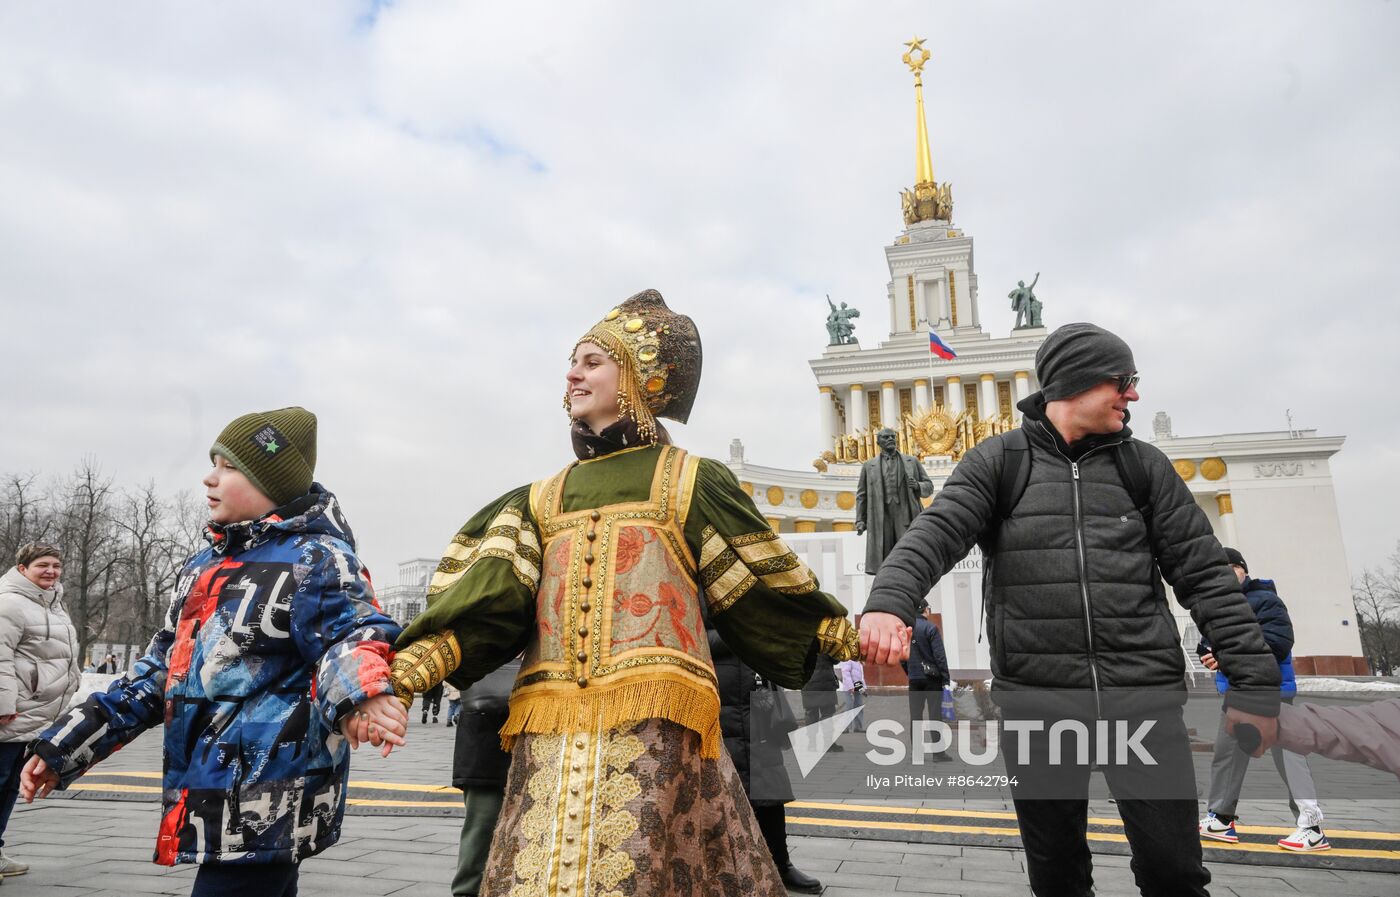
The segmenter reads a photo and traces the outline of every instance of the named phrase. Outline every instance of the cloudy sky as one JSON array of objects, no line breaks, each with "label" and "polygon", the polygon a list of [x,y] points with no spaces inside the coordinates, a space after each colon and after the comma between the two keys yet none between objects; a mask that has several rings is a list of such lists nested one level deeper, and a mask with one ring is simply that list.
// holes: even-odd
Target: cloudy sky
[{"label": "cloudy sky", "polygon": [[198,488],[208,443],[227,420],[248,410],[302,403],[320,415],[320,478],[341,495],[371,567],[387,582],[398,559],[436,554],[467,515],[506,489],[552,472],[571,458],[561,403],[564,363],[575,338],[618,299],[652,286],[698,321],[707,348],[706,375],[691,425],[672,431],[691,449],[722,458],[737,435],[754,463],[803,468],[821,445],[809,360],[823,349],[826,292],[863,309],[861,336],[884,333],[885,246],[903,229],[897,192],[914,180],[912,81],[898,57],[912,35],[929,38],[926,97],[937,177],[954,183],[957,225],[974,237],[985,325],[1005,335],[1013,319],[1001,296],[1037,270],[1049,325],[1091,318],[1133,343],[1143,376],[1139,423],[1166,409],[1180,435],[1283,429],[1288,408],[1299,426],[1349,437],[1333,465],[1351,569],[1378,562],[1400,538],[1400,435],[1392,392],[1400,378],[1400,214],[1400,2],[792,3],[469,3],[9,4],[0,7],[0,312],[4,325],[0,469],[59,473],[94,455],[119,482]]}]

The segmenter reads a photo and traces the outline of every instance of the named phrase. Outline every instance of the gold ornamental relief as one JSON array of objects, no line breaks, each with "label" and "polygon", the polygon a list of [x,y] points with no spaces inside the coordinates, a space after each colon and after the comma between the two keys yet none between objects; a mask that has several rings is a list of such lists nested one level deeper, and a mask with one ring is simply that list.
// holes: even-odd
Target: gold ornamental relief
[{"label": "gold ornamental relief", "polygon": [[1223,459],[1216,457],[1203,460],[1200,465],[1201,474],[1206,480],[1215,481],[1224,477],[1227,471],[1227,466]]},{"label": "gold ornamental relief", "polygon": [[1173,466],[1176,471],[1183,481],[1190,481],[1195,477],[1197,470],[1195,462],[1187,459],[1179,459],[1173,462]]},{"label": "gold ornamental relief", "polygon": [[955,421],[942,406],[938,405],[911,416],[910,423],[921,456],[940,455],[949,455],[959,435]]},{"label": "gold ornamental relief", "polygon": [[854,508],[856,497],[853,491],[841,491],[836,497],[836,503],[838,508],[844,511]]},{"label": "gold ornamental relief", "polygon": [[747,481],[741,481],[740,486],[741,490],[748,496],[752,497],[754,493],[754,488],[752,483]]},{"label": "gold ornamental relief", "polygon": [[817,506],[819,498],[817,492],[810,489],[806,489],[801,492],[799,497],[801,505],[807,509],[812,509]]},{"label": "gold ornamental relief", "polygon": [[770,505],[779,506],[784,502],[784,492],[782,488],[775,485],[769,487],[766,491],[766,496],[767,500]]}]

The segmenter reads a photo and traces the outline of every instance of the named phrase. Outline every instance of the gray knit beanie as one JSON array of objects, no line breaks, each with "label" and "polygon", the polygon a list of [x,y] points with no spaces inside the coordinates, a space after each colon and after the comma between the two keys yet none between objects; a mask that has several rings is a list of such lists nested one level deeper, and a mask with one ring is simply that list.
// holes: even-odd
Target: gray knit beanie
[{"label": "gray knit beanie", "polygon": [[1071,323],[1059,327],[1049,335],[1036,354],[1035,366],[1043,397],[1048,402],[1067,398],[1091,388],[1112,377],[1135,373],[1136,367],[1130,347],[1118,336],[1092,323]]}]

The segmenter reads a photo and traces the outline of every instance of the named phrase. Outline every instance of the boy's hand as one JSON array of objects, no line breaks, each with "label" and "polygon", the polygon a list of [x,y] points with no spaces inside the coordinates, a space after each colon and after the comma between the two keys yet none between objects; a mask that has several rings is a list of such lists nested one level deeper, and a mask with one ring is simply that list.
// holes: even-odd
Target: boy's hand
[{"label": "boy's hand", "polygon": [[1219,664],[1212,653],[1206,653],[1200,658],[1204,666],[1209,670],[1214,671],[1219,668]]},{"label": "boy's hand", "polygon": [[354,750],[364,743],[383,748],[382,755],[387,757],[395,746],[404,746],[408,717],[400,701],[391,693],[385,693],[368,699],[355,707],[353,711],[342,720],[340,728]]},{"label": "boy's hand", "polygon": [[47,767],[44,761],[39,756],[32,756],[25,765],[20,776],[19,790],[26,803],[31,803],[35,797],[44,798],[59,784],[59,776]]}]

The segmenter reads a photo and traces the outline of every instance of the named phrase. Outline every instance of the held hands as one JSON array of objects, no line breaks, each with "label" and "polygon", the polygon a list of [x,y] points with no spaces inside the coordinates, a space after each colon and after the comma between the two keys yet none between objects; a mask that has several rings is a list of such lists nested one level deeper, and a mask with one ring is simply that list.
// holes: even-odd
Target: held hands
[{"label": "held hands", "polygon": [[0,716],[0,725],[7,725],[14,721],[18,717],[18,713]]},{"label": "held hands", "polygon": [[908,659],[912,627],[905,626],[899,618],[891,614],[880,612],[869,612],[862,615],[860,626],[860,651],[863,659],[873,663],[893,666]]},{"label": "held hands", "polygon": [[1253,726],[1258,732],[1260,736],[1260,742],[1257,748],[1250,755],[1256,758],[1260,757],[1272,747],[1277,739],[1278,729],[1278,719],[1274,717],[1265,717],[1245,712],[1236,708],[1231,707],[1226,709],[1225,716],[1225,731],[1234,737],[1236,727],[1243,725]]},{"label": "held hands", "polygon": [[59,776],[49,768],[38,755],[31,757],[26,763],[22,770],[19,784],[19,791],[26,803],[32,803],[35,797],[42,799],[48,796],[59,783]]},{"label": "held hands", "polygon": [[1200,658],[1204,666],[1209,670],[1213,671],[1218,670],[1219,664],[1212,653],[1206,653]]},{"label": "held hands", "polygon": [[382,756],[387,757],[395,746],[404,747],[408,717],[399,699],[393,693],[384,693],[368,699],[355,707],[353,711],[342,719],[340,726],[341,732],[348,740],[352,750],[365,743],[382,748]]}]

